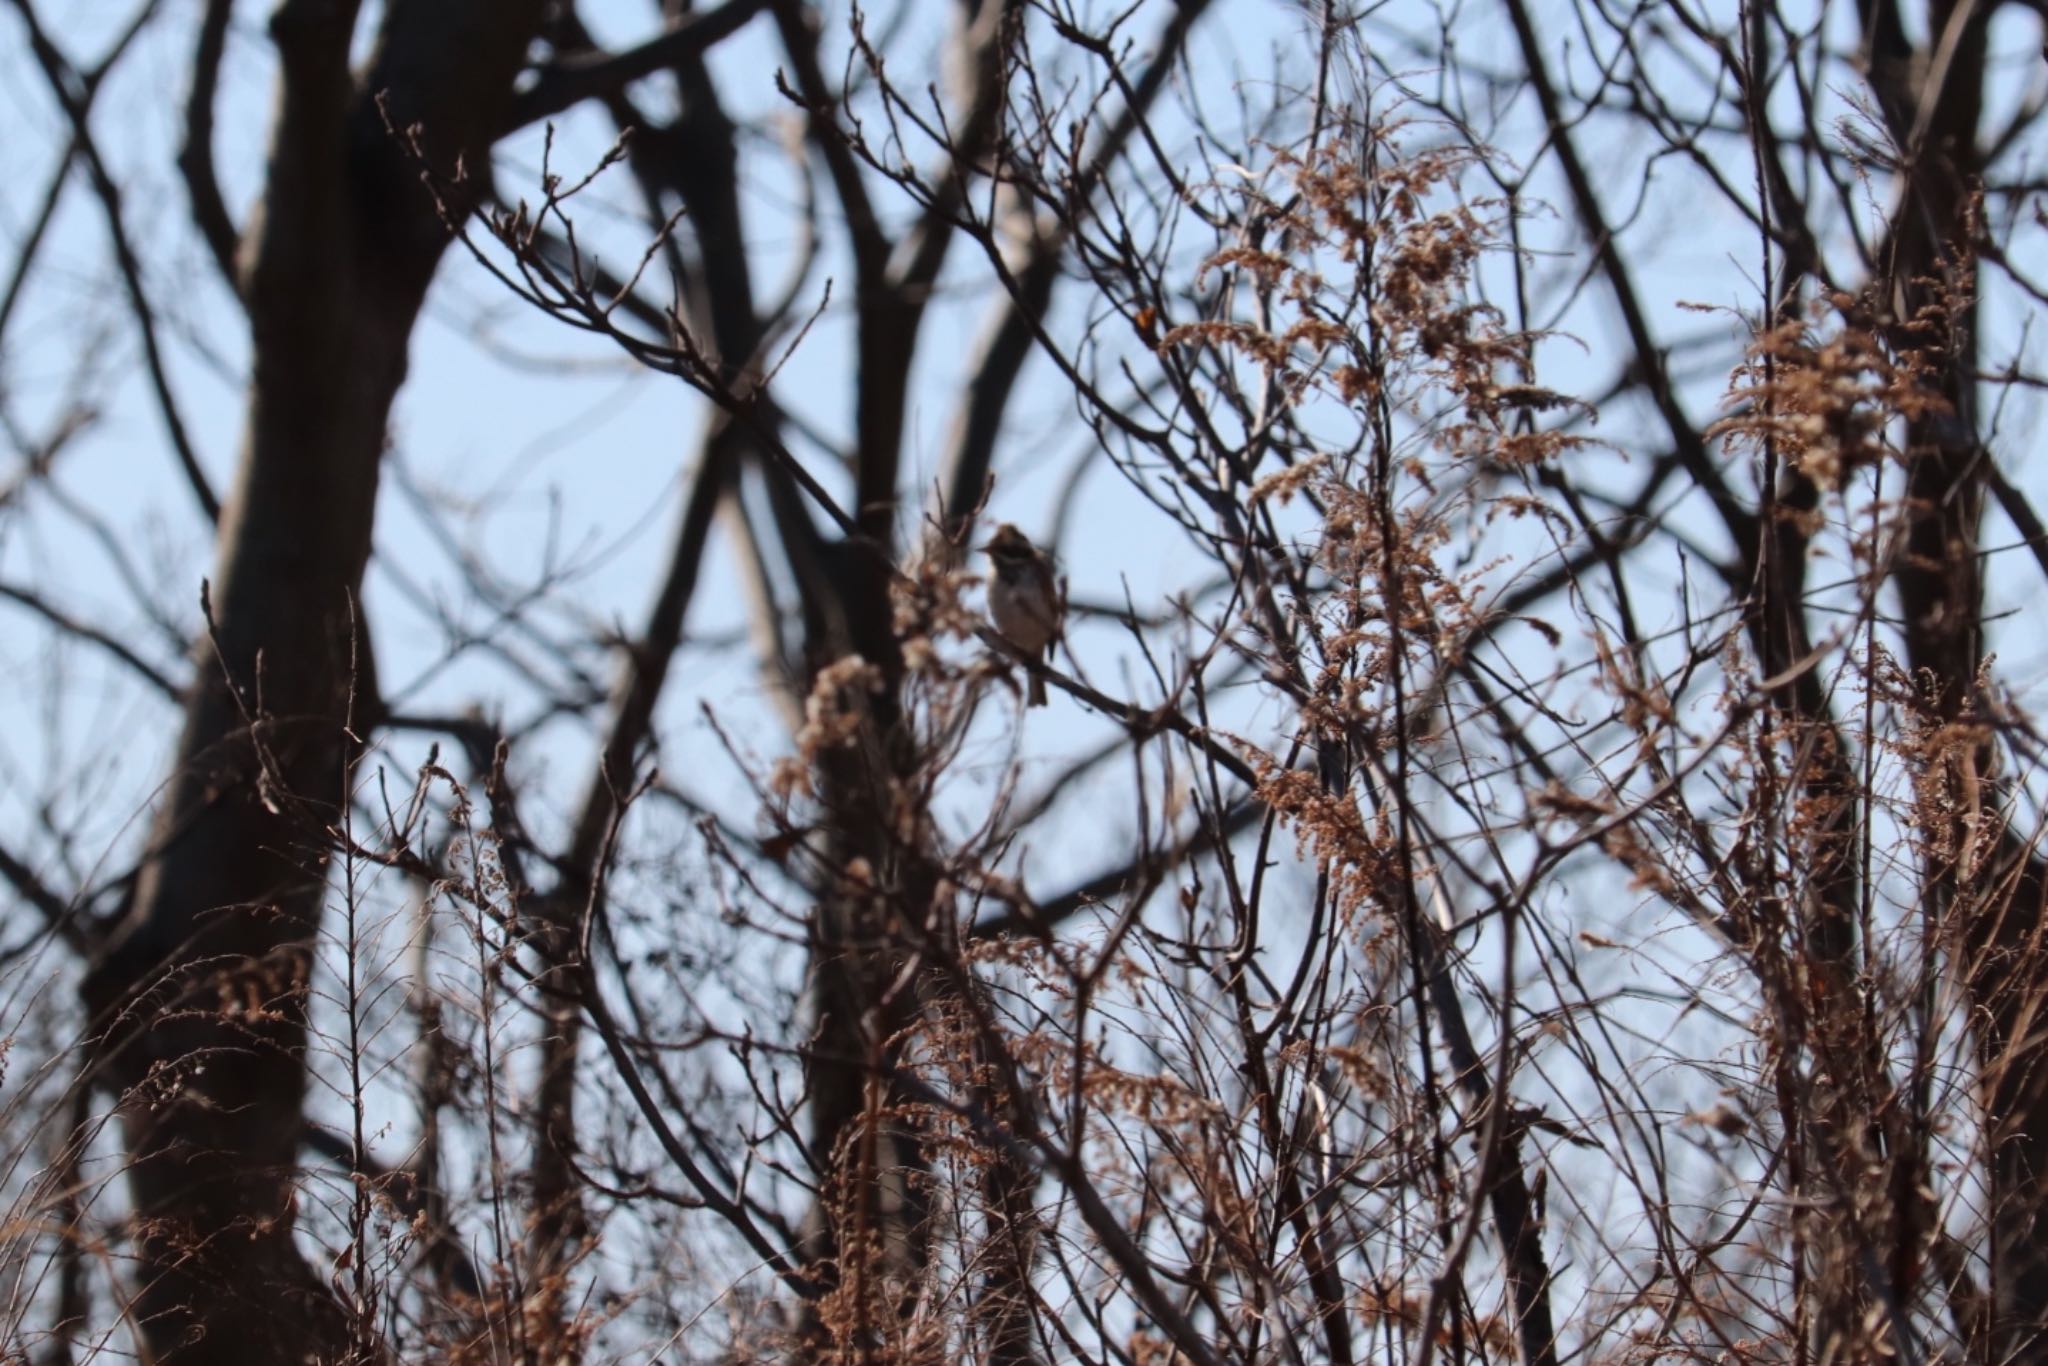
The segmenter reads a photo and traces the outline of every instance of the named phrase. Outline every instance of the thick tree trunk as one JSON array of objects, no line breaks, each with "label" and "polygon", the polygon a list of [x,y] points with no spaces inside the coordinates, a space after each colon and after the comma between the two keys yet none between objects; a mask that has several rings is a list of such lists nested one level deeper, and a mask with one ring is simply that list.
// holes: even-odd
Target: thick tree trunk
[{"label": "thick tree trunk", "polygon": [[798,1337],[807,1360],[879,1350],[899,1327],[905,1297],[915,1293],[928,1255],[927,1158],[905,1111],[910,1099],[886,1077],[922,1013],[918,983],[902,980],[908,945],[923,930],[936,882],[913,833],[900,827],[900,785],[916,767],[915,742],[901,707],[902,659],[891,628],[887,569],[871,551],[841,543],[815,547],[832,572],[829,623],[812,628],[813,674],[836,657],[855,653],[880,670],[881,687],[863,700],[869,715],[856,745],[821,755],[821,790],[833,869],[867,868],[865,886],[851,881],[824,889],[815,913],[809,992],[815,1024],[806,1070],[813,1161],[822,1183],[800,1232],[803,1257],[829,1292],[799,1310]]},{"label": "thick tree trunk", "polygon": [[406,368],[408,338],[447,233],[406,147],[386,127],[418,127],[420,148],[438,173],[487,156],[538,17],[539,2],[391,5],[370,70],[359,82],[347,67],[355,5],[287,0],[272,19],[283,75],[265,197],[244,245],[243,286],[253,332],[253,371],[241,466],[221,520],[209,620],[180,743],[129,913],[87,982],[88,1003],[103,1027],[100,1081],[121,1098],[139,1254],[135,1315],[153,1355],[179,1364],[364,1359],[379,1351],[294,1247],[296,1139],[302,1122],[307,977],[320,918],[330,829],[347,791],[355,739],[378,708],[356,600],[368,553],[386,419]]},{"label": "thick tree trunk", "polygon": [[1990,1341],[1971,1344],[1980,1360],[2035,1361],[2048,1341],[2048,1062],[2038,1024],[2040,1002],[2048,992],[2048,948],[2042,941],[2048,911],[2048,867],[2024,833],[1993,832],[2004,801],[1995,777],[1993,733],[1978,683],[1984,645],[1981,522],[1991,453],[1981,444],[1976,398],[1977,330],[1974,266],[1982,160],[1979,138],[1991,8],[1933,0],[1927,11],[1928,31],[1952,46],[1942,80],[1922,80],[1894,8],[1866,3],[1873,87],[1909,170],[1892,226],[1887,267],[1897,347],[1927,351],[1948,409],[1908,423],[1907,504],[1913,520],[1894,579],[1902,606],[1907,659],[1921,693],[1925,722],[1939,730],[1946,806],[1924,803],[1928,843],[1922,896],[1946,924],[1955,973],[1968,993],[1990,1160]]}]

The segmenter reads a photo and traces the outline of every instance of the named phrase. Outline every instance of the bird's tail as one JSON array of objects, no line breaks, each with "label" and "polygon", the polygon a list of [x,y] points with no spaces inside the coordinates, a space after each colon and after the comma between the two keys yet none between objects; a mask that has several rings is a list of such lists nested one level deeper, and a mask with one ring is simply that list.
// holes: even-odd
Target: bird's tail
[{"label": "bird's tail", "polygon": [[1027,705],[1031,707],[1037,707],[1046,705],[1048,699],[1043,679],[1035,674],[1028,677]]}]

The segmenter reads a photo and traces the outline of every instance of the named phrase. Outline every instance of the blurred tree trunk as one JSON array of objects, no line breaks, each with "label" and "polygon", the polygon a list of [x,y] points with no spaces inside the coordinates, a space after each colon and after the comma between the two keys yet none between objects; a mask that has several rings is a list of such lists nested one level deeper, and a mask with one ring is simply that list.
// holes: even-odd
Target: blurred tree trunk
[{"label": "blurred tree trunk", "polygon": [[1927,908],[1950,923],[1957,972],[1970,999],[1986,1121],[1990,1211],[1990,1341],[1972,1344],[1981,1360],[2036,1360],[2048,1327],[2048,1075],[2036,1019],[2048,984],[2048,959],[2041,942],[2048,873],[2038,852],[2016,831],[1985,840],[2006,801],[1995,781],[1995,735],[1979,680],[1984,644],[1982,517],[1992,465],[1978,408],[1978,308],[1975,265],[1981,234],[1982,131],[1992,6],[1932,0],[1924,16],[1929,42],[1916,50],[1894,4],[1864,2],[1871,84],[1905,172],[1880,262],[1894,347],[1923,357],[1945,406],[1907,423],[1909,530],[1897,570],[1906,648],[1923,723],[1936,738],[1941,805],[1921,802],[1929,854],[1922,874]]},{"label": "blurred tree trunk", "polygon": [[376,696],[356,597],[367,559],[387,415],[406,371],[408,340],[448,232],[402,134],[416,127],[419,152],[465,210],[481,178],[459,181],[459,167],[479,165],[505,120],[514,80],[538,24],[542,0],[391,4],[366,73],[348,67],[358,6],[348,0],[285,0],[270,20],[282,71],[264,196],[243,240],[238,268],[254,346],[242,458],[219,525],[210,618],[179,746],[130,909],[87,984],[88,1003],[105,1028],[101,1081],[121,1096],[139,1248],[134,1311],[153,1354],[176,1363],[338,1360],[377,1352],[294,1247],[295,1156],[305,1082],[306,984],[322,906],[329,830],[348,789],[357,736],[374,719]]}]

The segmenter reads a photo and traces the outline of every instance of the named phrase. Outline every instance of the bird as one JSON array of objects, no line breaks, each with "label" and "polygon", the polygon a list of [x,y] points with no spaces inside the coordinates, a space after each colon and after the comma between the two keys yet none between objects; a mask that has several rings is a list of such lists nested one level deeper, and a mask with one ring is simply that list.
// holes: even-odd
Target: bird
[{"label": "bird", "polygon": [[[1049,658],[1051,647],[1061,634],[1063,609],[1050,558],[1012,524],[1000,523],[983,549],[996,569],[988,594],[989,611],[997,632],[1028,658],[1039,661]],[[1028,680],[1027,706],[1045,706],[1047,697],[1043,679],[1034,673]]]}]

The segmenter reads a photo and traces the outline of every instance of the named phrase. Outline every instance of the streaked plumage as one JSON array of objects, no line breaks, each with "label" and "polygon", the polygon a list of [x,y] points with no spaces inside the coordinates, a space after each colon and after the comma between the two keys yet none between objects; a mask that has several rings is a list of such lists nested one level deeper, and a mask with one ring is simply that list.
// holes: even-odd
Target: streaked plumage
[{"label": "streaked plumage", "polygon": [[[1011,524],[999,524],[985,548],[996,571],[988,591],[989,612],[998,633],[1028,656],[1041,660],[1049,659],[1051,647],[1060,635],[1062,608],[1050,559]],[[1042,679],[1034,675],[1028,681],[1027,704],[1042,706],[1048,700]]]}]

